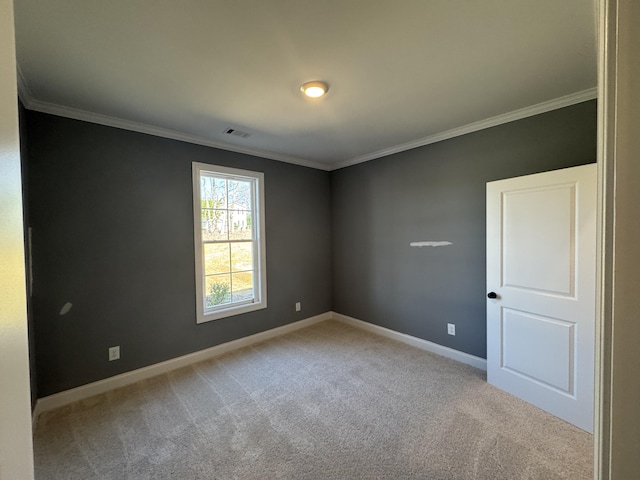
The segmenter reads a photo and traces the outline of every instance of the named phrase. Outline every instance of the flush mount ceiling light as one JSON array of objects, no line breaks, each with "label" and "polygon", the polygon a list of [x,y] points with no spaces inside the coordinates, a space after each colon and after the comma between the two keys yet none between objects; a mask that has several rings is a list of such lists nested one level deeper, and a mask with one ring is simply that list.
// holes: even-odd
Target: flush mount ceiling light
[{"label": "flush mount ceiling light", "polygon": [[329,88],[327,82],[317,81],[305,82],[301,87],[301,91],[307,96],[313,98],[317,98],[322,96],[326,94]]}]

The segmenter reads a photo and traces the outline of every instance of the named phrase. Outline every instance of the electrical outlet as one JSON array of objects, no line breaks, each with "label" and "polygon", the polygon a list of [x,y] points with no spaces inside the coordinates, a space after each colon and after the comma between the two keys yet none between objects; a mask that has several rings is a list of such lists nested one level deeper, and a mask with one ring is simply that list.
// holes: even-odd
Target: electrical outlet
[{"label": "electrical outlet", "polygon": [[447,326],[448,334],[451,335],[455,336],[456,335],[455,330],[455,324],[448,323]]},{"label": "electrical outlet", "polygon": [[120,347],[118,346],[113,346],[115,347],[111,347],[108,349],[109,355],[109,361],[112,361],[120,359]]},{"label": "electrical outlet", "polygon": [[295,305],[296,312],[297,311],[301,311],[301,302],[297,302]]}]

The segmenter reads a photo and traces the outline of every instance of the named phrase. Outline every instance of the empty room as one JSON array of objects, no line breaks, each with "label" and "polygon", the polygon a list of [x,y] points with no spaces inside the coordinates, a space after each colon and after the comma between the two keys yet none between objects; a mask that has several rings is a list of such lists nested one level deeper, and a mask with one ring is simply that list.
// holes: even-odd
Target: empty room
[{"label": "empty room", "polygon": [[[601,97],[620,99],[604,88],[607,7],[591,0],[541,1],[271,1],[109,2],[16,0],[7,2],[17,75],[12,89],[17,156],[19,243],[16,258],[25,313],[22,357],[15,355],[16,402],[31,421],[15,464],[33,464],[33,477],[0,467],[0,477],[23,479],[351,479],[602,479],[610,458],[621,458],[631,442],[613,441],[619,420],[608,411],[607,367],[614,357],[608,306],[612,306],[610,224],[607,159],[617,118]],[[6,416],[1,428],[17,432],[21,416]]]}]

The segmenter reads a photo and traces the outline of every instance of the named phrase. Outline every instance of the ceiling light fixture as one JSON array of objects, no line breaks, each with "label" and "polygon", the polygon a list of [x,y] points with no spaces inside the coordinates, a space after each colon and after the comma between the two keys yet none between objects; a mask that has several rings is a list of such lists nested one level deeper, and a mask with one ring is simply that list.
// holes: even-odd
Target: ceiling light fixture
[{"label": "ceiling light fixture", "polygon": [[317,98],[322,96],[326,94],[329,88],[327,82],[317,81],[305,82],[301,87],[301,91],[307,96],[313,98]]}]

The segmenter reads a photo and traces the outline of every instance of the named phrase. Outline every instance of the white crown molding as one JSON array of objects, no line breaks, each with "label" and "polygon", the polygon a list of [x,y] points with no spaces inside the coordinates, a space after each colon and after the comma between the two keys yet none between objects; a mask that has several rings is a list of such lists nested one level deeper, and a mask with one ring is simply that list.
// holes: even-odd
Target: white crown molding
[{"label": "white crown molding", "polygon": [[325,171],[332,171],[438,142],[540,114],[587,101],[597,98],[597,88],[592,88],[479,121],[422,138],[350,159],[329,164],[283,155],[276,154],[215,142],[205,138],[151,125],[41,101],[34,98],[23,75],[19,65],[17,65],[18,94],[27,109],[74,119],[137,132],[254,156],[298,165]]},{"label": "white crown molding", "polygon": [[201,137],[173,130],[111,116],[91,112],[37,100],[30,96],[30,101],[25,101],[25,106],[30,110],[117,128],[185,142],[219,149],[298,165],[311,168],[328,171],[330,167],[321,163],[289,156],[249,149],[217,142]]},{"label": "white crown molding", "polygon": [[387,156],[456,137],[522,119],[598,98],[597,97],[597,88],[592,88],[503,114],[442,132],[409,142],[384,149],[351,159],[332,164],[330,170],[335,170]]},{"label": "white crown molding", "polygon": [[18,95],[22,102],[25,107],[30,109],[30,107],[33,101],[33,96],[31,91],[27,84],[19,64],[16,61],[17,79]]}]

